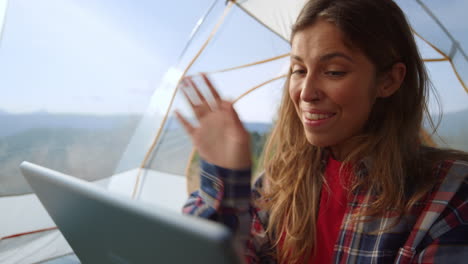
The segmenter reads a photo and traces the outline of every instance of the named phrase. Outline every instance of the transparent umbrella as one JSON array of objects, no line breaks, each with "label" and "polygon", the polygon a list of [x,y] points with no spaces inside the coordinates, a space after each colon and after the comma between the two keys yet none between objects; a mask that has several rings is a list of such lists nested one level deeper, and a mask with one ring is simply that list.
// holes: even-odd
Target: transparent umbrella
[{"label": "transparent umbrella", "polygon": [[[82,178],[93,181],[107,189],[147,203],[179,211],[189,191],[197,187],[197,156],[188,137],[174,118],[175,108],[190,118],[192,114],[178,87],[183,76],[206,72],[224,97],[236,100],[235,107],[252,137],[252,153],[256,162],[275,117],[289,61],[289,30],[305,0],[259,0],[227,1],[223,0],[137,1],[18,0],[12,1],[0,0],[0,25],[3,29],[0,46],[0,87],[8,87],[0,99],[0,209],[6,213],[0,220],[0,263],[33,263],[72,253],[70,248],[20,175],[17,167],[22,160],[28,160]],[[468,5],[466,1],[399,1],[413,28],[419,47],[441,100],[444,116],[439,131],[445,143],[455,148],[467,150],[468,118],[468,60],[465,52],[468,48],[467,26],[461,22]],[[437,104],[431,100],[431,111],[437,113]]]}]

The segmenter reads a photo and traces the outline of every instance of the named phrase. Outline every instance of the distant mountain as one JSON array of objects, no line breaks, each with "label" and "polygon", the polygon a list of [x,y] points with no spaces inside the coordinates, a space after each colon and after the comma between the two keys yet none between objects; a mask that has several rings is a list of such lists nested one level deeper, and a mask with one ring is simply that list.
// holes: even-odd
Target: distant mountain
[{"label": "distant mountain", "polygon": [[[248,131],[251,132],[256,132],[260,134],[264,134],[269,132],[272,127],[272,123],[256,122],[243,122],[243,124]],[[177,129],[177,130],[181,129],[181,126],[178,120],[173,116],[172,116],[167,119],[167,121],[166,126],[168,130],[173,130]],[[194,123],[198,123],[193,119],[188,118],[189,122]]]},{"label": "distant mountain", "polygon": [[[1,189],[7,187],[9,192],[18,194],[24,192],[27,185],[21,178],[18,167],[21,161],[27,160],[87,179],[96,179],[111,175],[116,167],[119,160],[136,128],[140,117],[135,115],[125,115],[103,116],[64,114],[54,114],[43,112],[24,114],[13,114],[0,110],[0,176],[4,184],[0,188],[0,193],[7,193]],[[468,151],[468,109],[459,112],[445,114],[437,132],[442,139],[434,138],[440,146],[446,146],[457,149]],[[165,144],[158,145],[158,150],[169,158],[160,160],[164,162],[168,160],[175,161],[184,157],[189,154],[191,150],[190,141],[176,119],[170,118],[166,138]],[[250,134],[253,142],[252,147],[255,162],[262,149],[268,133],[273,124],[257,122],[243,122]],[[160,169],[164,165],[156,164]]]},{"label": "distant mountain", "polygon": [[0,110],[0,138],[3,137],[16,134],[34,128],[72,128],[89,130],[93,131],[98,130],[106,130],[120,125],[124,122],[131,120],[134,122],[140,118],[138,115],[112,115],[108,116],[90,115],[66,114],[53,114],[45,112],[38,112],[26,114],[13,114]]},{"label": "distant mountain", "polygon": [[[467,126],[468,118],[468,109],[467,109],[456,112],[446,113],[442,115],[441,124],[441,129],[448,129],[450,126],[450,130],[456,130],[461,129]],[[437,121],[437,116],[435,116],[435,120],[433,121]]]},{"label": "distant mountain", "polygon": [[270,123],[251,122],[250,122],[245,122],[244,125],[246,129],[250,132],[256,132],[260,134],[264,134],[270,132],[271,128],[272,128],[272,124]]},{"label": "distant mountain", "polygon": [[[434,139],[439,145],[466,151],[468,151],[468,109],[462,110],[463,111],[448,113],[443,115],[439,126],[437,130],[437,134],[442,138],[434,137]],[[437,122],[437,119],[433,121]]]},{"label": "distant mountain", "polygon": [[25,193],[30,191],[29,186],[21,175],[18,168],[20,163],[25,160],[29,161],[72,175],[89,180],[94,180],[109,176],[113,174],[118,163],[130,140],[139,121],[139,117],[131,115],[123,116],[60,115],[47,113],[35,113],[31,114],[4,114],[0,115],[0,158],[0,178],[2,182],[0,189],[1,195],[16,195]]}]

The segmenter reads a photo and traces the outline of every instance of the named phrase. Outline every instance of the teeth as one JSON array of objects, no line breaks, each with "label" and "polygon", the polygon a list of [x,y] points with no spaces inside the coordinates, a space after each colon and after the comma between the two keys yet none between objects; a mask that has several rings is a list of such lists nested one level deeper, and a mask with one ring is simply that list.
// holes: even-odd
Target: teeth
[{"label": "teeth", "polygon": [[306,118],[310,120],[319,120],[326,119],[332,116],[334,114],[315,114],[306,112],[305,115]]}]

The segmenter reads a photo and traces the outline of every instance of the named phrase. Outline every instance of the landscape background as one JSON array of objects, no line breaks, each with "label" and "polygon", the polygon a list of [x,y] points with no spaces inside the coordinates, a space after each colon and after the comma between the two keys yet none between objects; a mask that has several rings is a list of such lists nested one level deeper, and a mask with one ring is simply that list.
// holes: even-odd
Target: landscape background
[{"label": "landscape background", "polygon": [[[66,114],[55,114],[44,112],[39,112],[27,114],[13,114],[0,110],[0,177],[4,179],[4,185],[0,187],[0,194],[27,192],[29,189],[19,172],[18,166],[24,159],[50,168],[88,180],[94,180],[107,177],[115,173],[115,169],[141,117],[137,115],[109,115],[105,116]],[[187,160],[191,147],[188,137],[179,130],[166,129],[164,135],[166,143],[159,145],[154,155],[158,155],[158,159],[153,159],[149,167],[172,173],[183,174],[185,169],[180,168],[180,159]],[[441,146],[468,151],[468,109],[462,111],[450,113],[444,115],[438,129],[438,136],[432,138]],[[252,150],[256,165],[271,124],[267,123],[244,123],[252,136]],[[197,160],[196,155],[193,162]]]}]

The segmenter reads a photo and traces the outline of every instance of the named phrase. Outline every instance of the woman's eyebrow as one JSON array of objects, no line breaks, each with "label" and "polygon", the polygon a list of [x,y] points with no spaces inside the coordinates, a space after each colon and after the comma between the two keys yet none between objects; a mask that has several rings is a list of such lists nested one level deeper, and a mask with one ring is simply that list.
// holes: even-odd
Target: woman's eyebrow
[{"label": "woman's eyebrow", "polygon": [[[319,57],[319,61],[322,62],[330,60],[336,57],[340,57],[345,59],[353,63],[354,63],[354,60],[349,56],[341,52],[331,52],[333,53],[328,53],[323,55]],[[294,60],[298,61],[303,63],[304,61],[301,57],[297,55],[291,54],[291,59]]]},{"label": "woman's eyebrow", "polygon": [[302,58],[297,55],[291,54],[291,58],[292,60],[296,60],[303,63],[304,62]]},{"label": "woman's eyebrow", "polygon": [[330,53],[320,56],[319,61],[321,61],[321,62],[330,60],[336,57],[340,57],[345,59],[353,63],[354,63],[354,60],[349,56],[341,52],[333,52],[331,53]]}]

